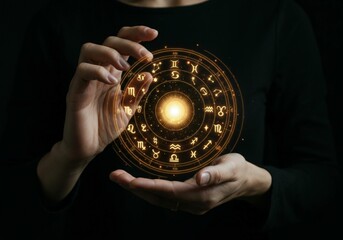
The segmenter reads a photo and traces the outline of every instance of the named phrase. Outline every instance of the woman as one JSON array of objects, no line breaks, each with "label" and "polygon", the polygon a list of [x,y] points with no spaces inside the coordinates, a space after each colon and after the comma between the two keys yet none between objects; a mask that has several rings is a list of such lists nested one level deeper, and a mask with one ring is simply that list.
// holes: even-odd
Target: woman
[{"label": "woman", "polygon": [[[292,1],[208,1],[200,0],[164,1],[90,0],[54,3],[39,14],[31,26],[18,70],[16,94],[10,106],[11,114],[5,146],[6,159],[29,161],[38,174],[31,174],[41,195],[43,210],[41,219],[50,218],[57,222],[58,232],[65,238],[106,239],[117,236],[135,236],[135,229],[143,230],[139,234],[159,239],[158,231],[165,232],[168,237],[194,239],[214,230],[237,239],[266,239],[274,237],[278,239],[312,219],[320,218],[326,207],[334,198],[336,177],[334,149],[325,104],[325,89],[317,47],[308,19],[299,7]],[[209,165],[194,172],[194,176],[182,181],[144,177],[138,169],[127,167],[113,151],[111,144],[127,127],[133,114],[124,110],[125,95],[121,90],[121,78],[134,62],[143,58],[153,62],[153,52],[165,46],[173,46],[189,49],[199,46],[211,52],[230,69],[238,83],[244,102],[244,120],[239,142],[229,151],[224,152]],[[138,74],[132,81],[131,86],[140,89],[135,100],[127,105],[134,111],[153,82],[152,74],[144,71],[145,81],[140,81]],[[50,226],[42,235],[53,233]]]}]

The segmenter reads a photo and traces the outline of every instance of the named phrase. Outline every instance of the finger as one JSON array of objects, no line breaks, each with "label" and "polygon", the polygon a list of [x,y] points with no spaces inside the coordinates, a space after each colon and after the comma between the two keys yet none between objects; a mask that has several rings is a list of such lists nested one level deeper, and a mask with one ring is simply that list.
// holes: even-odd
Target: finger
[{"label": "finger", "polygon": [[144,73],[137,74],[137,76],[129,83],[124,91],[123,99],[122,104],[124,108],[129,109],[125,112],[130,116],[132,116],[136,110],[140,102],[144,95],[148,90],[153,78],[151,74],[147,72],[142,72]]},{"label": "finger", "polygon": [[81,109],[90,104],[96,95],[96,86],[99,84],[104,84],[112,86],[119,86],[119,80],[114,76],[105,68],[101,66],[83,62],[79,64],[77,68],[70,84],[69,89],[67,96],[68,108],[69,110],[73,109],[75,111]]},{"label": "finger", "polygon": [[126,127],[129,121],[134,114],[140,102],[144,95],[147,91],[152,81],[152,77],[150,73],[146,72],[147,73],[141,73],[131,80],[123,93],[121,91],[116,92],[115,96],[112,101],[113,105],[113,109],[117,109],[112,116],[114,132],[121,133]]},{"label": "finger", "polygon": [[74,77],[74,79],[80,80],[78,85],[87,85],[88,80],[89,81],[96,80],[105,83],[105,84],[116,85],[119,83],[119,80],[108,71],[105,67],[98,65],[83,62],[78,65]]},{"label": "finger", "polygon": [[122,55],[127,56],[131,56],[138,60],[139,59],[146,58],[148,62],[149,61],[152,60],[153,56],[151,52],[146,49],[145,47],[138,43],[133,41],[118,37],[114,36],[110,36],[104,41],[104,45],[108,47],[112,48],[119,52]]},{"label": "finger", "polygon": [[[178,182],[173,182],[160,179],[156,179],[136,178],[131,182],[130,187],[131,191],[138,196],[142,198],[153,205],[173,210],[177,210],[176,208],[176,204],[179,205],[180,201],[185,201],[186,194],[181,194],[179,189],[181,185],[177,186]],[[186,190],[185,193],[189,193]]]},{"label": "finger", "polygon": [[132,190],[131,192],[137,196],[143,199],[149,203],[155,206],[156,206],[172,210],[173,211],[181,210],[180,207],[180,201],[176,199],[172,199],[164,198],[154,194],[144,191],[136,191]]},{"label": "finger", "polygon": [[190,200],[194,200],[196,194],[193,194],[199,190],[199,188],[197,185],[193,185],[185,182],[174,181],[170,181],[162,179],[135,178],[130,184],[130,189],[137,191],[143,191],[148,192],[161,197],[174,200],[174,199],[178,199],[182,201]]},{"label": "finger", "polygon": [[110,47],[91,43],[86,43],[82,45],[79,61],[79,62],[98,63],[96,64],[103,65],[109,65],[107,64],[113,65],[116,69],[124,71],[129,69],[130,66],[124,58],[117,51]]},{"label": "finger", "polygon": [[110,173],[110,180],[117,183],[122,187],[148,202],[153,205],[162,207],[170,209],[174,207],[175,205],[176,200],[175,199],[171,200],[166,199],[152,193],[148,191],[137,190],[135,187],[135,183],[132,182],[136,179],[137,179],[130,174],[123,170],[117,170]]},{"label": "finger", "polygon": [[228,155],[221,156],[215,160],[213,165],[204,168],[199,171],[195,176],[197,184],[201,186],[206,186],[215,184],[219,184],[224,182],[231,181],[235,180],[236,173],[239,169],[239,164],[245,161],[241,155],[237,154],[226,154]]},{"label": "finger", "polygon": [[181,210],[195,214],[202,214],[208,211],[210,209],[202,203],[202,199],[207,197],[209,195],[206,190],[200,188],[195,184],[190,184],[174,181],[173,182],[161,179],[157,179],[135,178],[128,173],[122,170],[116,170],[110,174],[110,179],[129,191],[153,205],[176,211]]},{"label": "finger", "polygon": [[130,182],[134,180],[135,178],[130,174],[123,170],[119,169],[120,170],[116,170],[110,173],[109,177],[111,181],[118,183],[119,185],[128,190],[129,190]]},{"label": "finger", "polygon": [[154,29],[150,28],[146,26],[134,26],[132,27],[125,27],[121,28],[117,35],[118,37],[130,40],[136,42],[146,41],[150,41],[156,38],[158,34],[158,31]]},{"label": "finger", "polygon": [[195,184],[191,184],[184,182],[173,181],[169,181],[161,179],[155,179],[137,178],[130,182],[130,191],[134,193],[152,204],[158,206],[173,210],[182,210],[193,213],[199,213],[204,211],[203,205],[201,201],[208,196],[206,189],[199,188],[199,186]]}]

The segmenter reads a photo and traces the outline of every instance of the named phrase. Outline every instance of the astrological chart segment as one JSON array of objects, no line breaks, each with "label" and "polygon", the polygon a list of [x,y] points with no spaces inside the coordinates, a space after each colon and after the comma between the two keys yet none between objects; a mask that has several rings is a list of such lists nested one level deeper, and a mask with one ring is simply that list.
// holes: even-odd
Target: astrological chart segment
[{"label": "astrological chart segment", "polygon": [[[120,136],[120,144],[114,143],[114,149],[128,164],[133,165],[154,176],[165,178],[171,178],[185,174],[194,172],[200,168],[209,164],[225,150],[230,151],[236,143],[240,134],[243,117],[243,106],[238,84],[229,70],[214,56],[210,54],[207,56],[189,49],[173,48],[167,48],[153,52],[154,58],[153,62],[137,61],[123,77],[123,84],[128,85],[136,75],[142,72],[150,72],[154,78],[148,92],[143,98],[136,112],[125,131]],[[124,93],[124,97],[133,95],[134,89],[127,89]]]}]

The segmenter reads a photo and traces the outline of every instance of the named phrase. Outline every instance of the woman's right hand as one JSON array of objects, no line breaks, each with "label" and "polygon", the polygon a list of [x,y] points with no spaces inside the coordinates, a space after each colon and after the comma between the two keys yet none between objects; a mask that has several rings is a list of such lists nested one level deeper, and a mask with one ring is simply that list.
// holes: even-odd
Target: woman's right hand
[{"label": "woman's right hand", "polygon": [[116,36],[108,37],[102,45],[87,43],[82,46],[78,66],[70,84],[67,96],[67,107],[63,135],[63,139],[55,144],[51,150],[40,161],[37,167],[37,174],[41,182],[43,190],[50,201],[57,202],[64,198],[73,188],[88,163],[119,135],[124,130],[135,111],[140,101],[152,82],[152,75],[147,72],[139,74],[127,87],[135,87],[135,96],[124,97],[120,83],[122,72],[129,69],[128,58],[152,60],[153,56],[140,42],[151,41],[157,37],[157,31],[146,26],[135,26],[133,27],[123,27]]},{"label": "woman's right hand", "polygon": [[[111,36],[104,41],[103,45],[99,45],[91,43],[86,43],[82,47],[79,59],[79,64],[70,85],[67,97],[67,107],[63,139],[61,143],[61,147],[67,156],[78,164],[86,164],[90,161],[98,154],[124,130],[148,87],[152,81],[152,76],[148,73],[142,73],[144,77],[130,83],[130,87],[134,87],[136,92],[134,100],[124,99],[120,83],[122,72],[129,69],[128,59],[129,55],[137,59],[145,58],[150,61],[154,56],[144,47],[139,43],[143,41],[151,41],[157,37],[157,31],[144,26],[137,26],[133,27],[125,27],[121,29],[116,37]],[[126,108],[125,112],[124,104]]]}]

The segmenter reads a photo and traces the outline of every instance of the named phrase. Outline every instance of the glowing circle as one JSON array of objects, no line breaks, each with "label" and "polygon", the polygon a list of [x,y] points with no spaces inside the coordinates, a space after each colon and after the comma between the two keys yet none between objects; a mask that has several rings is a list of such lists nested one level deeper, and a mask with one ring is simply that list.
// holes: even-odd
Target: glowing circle
[{"label": "glowing circle", "polygon": [[132,102],[137,100],[136,92],[140,90],[134,86],[141,86],[143,79],[138,79],[137,74],[144,72],[150,72],[153,78],[148,90],[141,100],[127,127],[113,143],[113,148],[116,153],[115,159],[121,158],[127,171],[134,171],[133,174],[138,176],[164,178],[175,180],[185,180],[193,177],[195,172],[208,165],[219,156],[226,153],[232,152],[239,141],[244,119],[244,107],[243,100],[239,85],[231,71],[220,59],[209,52],[199,48],[193,49],[165,47],[152,52],[154,56],[153,61],[139,60],[132,64],[130,69],[122,76],[123,95],[122,99],[115,99],[114,103],[121,101],[124,108],[130,113]]},{"label": "glowing circle", "polygon": [[165,95],[157,102],[155,111],[157,115],[157,118],[160,124],[167,129],[180,130],[184,128],[189,125],[193,118],[194,110],[193,105],[191,101],[188,97],[183,94],[179,92],[170,92]]}]

